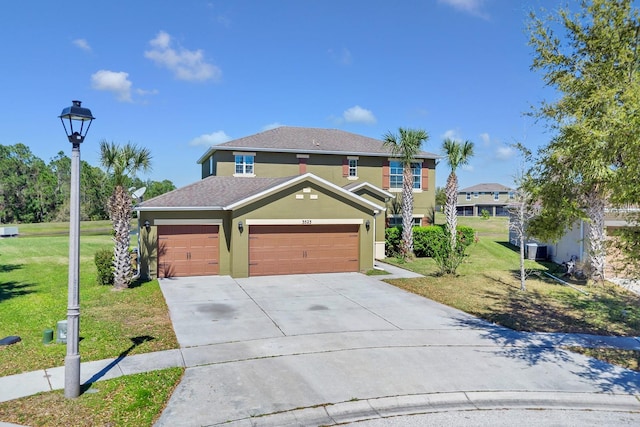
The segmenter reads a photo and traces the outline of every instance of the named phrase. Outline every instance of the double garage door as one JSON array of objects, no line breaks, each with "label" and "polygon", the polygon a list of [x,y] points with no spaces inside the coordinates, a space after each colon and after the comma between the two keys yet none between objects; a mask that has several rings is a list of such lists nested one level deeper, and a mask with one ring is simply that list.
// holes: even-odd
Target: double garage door
[{"label": "double garage door", "polygon": [[249,239],[249,276],[316,273],[337,272],[353,272],[359,270],[359,242],[358,225],[283,225],[259,226],[251,225]]},{"label": "double garage door", "polygon": [[[250,225],[249,230],[249,276],[337,272],[354,272],[359,270],[359,225]],[[163,225],[158,227],[158,277],[209,275],[219,274],[219,225]]]}]

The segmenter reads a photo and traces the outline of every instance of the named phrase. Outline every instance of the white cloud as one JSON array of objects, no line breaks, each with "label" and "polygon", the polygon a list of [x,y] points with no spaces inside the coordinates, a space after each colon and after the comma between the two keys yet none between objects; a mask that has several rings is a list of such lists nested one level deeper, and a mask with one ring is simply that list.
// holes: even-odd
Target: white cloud
[{"label": "white cloud", "polygon": [[451,6],[456,9],[463,12],[485,19],[489,19],[489,15],[481,9],[485,0],[437,0],[441,3]]},{"label": "white cloud", "polygon": [[278,122],[273,122],[275,123],[268,124],[263,127],[262,130],[263,131],[271,130],[279,127],[284,126],[284,125]]},{"label": "white cloud", "polygon": [[92,87],[97,90],[112,92],[119,101],[128,102],[132,102],[131,93],[132,82],[128,79],[129,74],[125,72],[117,72],[106,70],[99,70],[91,76]]},{"label": "white cloud", "polygon": [[210,134],[204,134],[197,137],[190,141],[189,144],[191,146],[198,146],[202,145],[206,146],[210,146],[226,142],[231,140],[231,137],[227,135],[224,131],[216,131]]},{"label": "white cloud", "polygon": [[179,47],[175,50],[172,46],[171,36],[162,30],[156,37],[149,42],[153,49],[144,52],[145,57],[152,60],[158,65],[166,68],[172,71],[177,79],[188,81],[201,81],[212,80],[216,81],[220,80],[222,73],[220,68],[205,61],[203,50],[196,50],[192,51]]},{"label": "white cloud", "polygon": [[497,159],[502,160],[508,160],[514,157],[516,153],[515,149],[509,146],[503,146],[505,145],[498,147],[496,151],[496,155]]},{"label": "white cloud", "polygon": [[73,39],[73,44],[84,51],[91,52],[91,47],[87,41],[88,40],[82,39],[75,39],[74,41]]},{"label": "white cloud", "polygon": [[442,134],[442,139],[451,139],[455,141],[461,141],[461,138],[458,131],[456,130],[451,129],[444,132],[443,136]]},{"label": "white cloud", "polygon": [[342,50],[336,51],[333,49],[329,49],[328,52],[331,58],[335,61],[343,65],[350,65],[352,62],[352,55],[349,49],[345,48],[340,49]]},{"label": "white cloud", "polygon": [[363,108],[357,105],[346,110],[343,114],[343,118],[346,122],[353,123],[360,123],[373,124],[377,121],[375,117],[371,111]]},{"label": "white cloud", "polygon": [[139,95],[143,96],[152,95],[156,95],[160,92],[156,89],[148,90],[140,89],[136,89],[135,92]]},{"label": "white cloud", "polygon": [[474,169],[473,165],[467,164],[461,166],[461,169],[468,172],[473,172],[474,170]]},{"label": "white cloud", "polygon": [[488,133],[483,133],[479,135],[484,145],[487,146],[491,143],[490,136]]}]

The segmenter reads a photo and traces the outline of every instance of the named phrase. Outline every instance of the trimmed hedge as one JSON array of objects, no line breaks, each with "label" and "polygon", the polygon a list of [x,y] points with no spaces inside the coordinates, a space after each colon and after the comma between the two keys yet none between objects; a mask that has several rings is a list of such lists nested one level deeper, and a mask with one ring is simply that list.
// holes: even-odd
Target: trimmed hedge
[{"label": "trimmed hedge", "polygon": [[[423,227],[417,226],[413,228],[414,254],[418,257],[432,257],[434,254],[434,248],[439,246],[441,239],[448,238],[445,229],[445,225],[431,225]],[[396,226],[385,229],[386,253],[387,258],[394,256],[399,252],[399,248],[402,235],[402,226]],[[475,232],[472,227],[464,226],[457,226],[458,244],[467,247],[475,241]]]}]

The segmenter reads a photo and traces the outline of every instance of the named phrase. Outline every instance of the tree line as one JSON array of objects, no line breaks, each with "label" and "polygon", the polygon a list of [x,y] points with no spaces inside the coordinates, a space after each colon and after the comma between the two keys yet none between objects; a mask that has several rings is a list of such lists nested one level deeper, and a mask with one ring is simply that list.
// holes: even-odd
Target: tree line
[{"label": "tree line", "polygon": [[[47,163],[32,153],[28,146],[20,143],[13,145],[0,145],[0,224],[54,222],[69,221],[70,184],[71,174],[71,159],[62,150]],[[108,201],[117,186],[113,175],[100,168],[81,160],[80,187],[81,220],[100,220],[109,219]],[[121,183],[126,189],[147,187],[144,198],[148,199],[175,189],[175,185],[169,180],[158,181],[148,180],[144,181],[134,177],[126,177]]]}]

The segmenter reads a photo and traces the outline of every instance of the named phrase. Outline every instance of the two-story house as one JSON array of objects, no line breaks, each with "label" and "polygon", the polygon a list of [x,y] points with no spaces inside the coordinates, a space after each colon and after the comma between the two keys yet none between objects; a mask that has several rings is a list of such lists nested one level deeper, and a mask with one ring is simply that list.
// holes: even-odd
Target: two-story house
[{"label": "two-story house", "polygon": [[[198,160],[202,171],[202,180],[144,202],[136,207],[141,227],[140,257],[142,274],[151,277],[221,274],[239,277],[262,275],[354,271],[365,271],[373,267],[374,259],[384,257],[384,229],[387,224],[396,222],[399,215],[386,207],[394,205],[393,200],[402,196],[402,165],[379,140],[333,129],[280,127],[213,146]],[[414,178],[414,223],[427,223],[435,204],[435,154],[420,151],[413,164]]]},{"label": "two-story house", "polygon": [[487,211],[490,216],[509,216],[507,206],[514,201],[515,194],[514,190],[501,184],[493,183],[483,183],[458,190],[457,207],[457,214],[460,216],[481,216],[483,211]]}]

